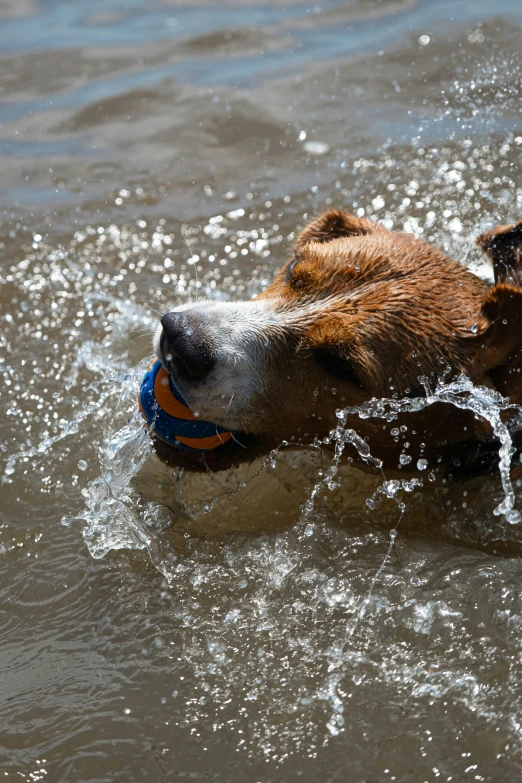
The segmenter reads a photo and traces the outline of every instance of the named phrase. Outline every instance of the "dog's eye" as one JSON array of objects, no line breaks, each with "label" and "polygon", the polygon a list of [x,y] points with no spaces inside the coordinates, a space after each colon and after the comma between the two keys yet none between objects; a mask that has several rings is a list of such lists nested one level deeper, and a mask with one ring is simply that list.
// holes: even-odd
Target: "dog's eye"
[{"label": "dog's eye", "polygon": [[299,259],[296,256],[288,265],[286,268],[285,273],[285,280],[288,281],[290,280],[294,269]]},{"label": "dog's eye", "polygon": [[338,380],[351,383],[361,388],[364,387],[353,365],[350,361],[332,353],[326,350],[316,350],[316,356],[317,360],[321,367],[330,375]]}]

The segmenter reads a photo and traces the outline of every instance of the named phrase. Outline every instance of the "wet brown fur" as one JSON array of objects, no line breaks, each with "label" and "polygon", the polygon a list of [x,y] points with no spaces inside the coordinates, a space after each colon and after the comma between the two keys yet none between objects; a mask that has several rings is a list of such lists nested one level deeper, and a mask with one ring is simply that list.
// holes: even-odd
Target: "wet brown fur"
[{"label": "wet brown fur", "polygon": [[[371,389],[373,396],[389,396],[390,390],[400,393],[417,386],[419,375],[440,376],[444,367],[459,372],[468,368],[475,341],[471,328],[478,318],[488,287],[464,267],[449,259],[439,250],[405,233],[393,233],[380,226],[355,218],[352,223],[346,213],[331,212],[318,221],[319,241],[314,238],[314,224],[306,228],[296,241],[297,261],[288,280],[284,268],[262,297],[279,298],[290,306],[305,306],[307,300],[325,300],[323,312],[311,319],[301,338],[301,345],[316,349],[320,348],[352,363],[365,388]],[[326,220],[333,229],[329,235],[324,227]],[[340,230],[350,233],[339,235]]]}]

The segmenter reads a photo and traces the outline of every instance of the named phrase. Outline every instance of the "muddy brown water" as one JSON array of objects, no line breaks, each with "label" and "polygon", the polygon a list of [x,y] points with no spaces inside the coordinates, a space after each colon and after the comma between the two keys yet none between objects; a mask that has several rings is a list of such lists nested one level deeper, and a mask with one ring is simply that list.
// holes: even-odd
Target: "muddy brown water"
[{"label": "muddy brown water", "polygon": [[[164,511],[128,485],[140,453],[138,425],[131,418],[137,379],[148,357],[158,312],[189,297],[242,298],[261,290],[287,255],[293,231],[329,203],[387,220],[436,242],[487,277],[490,271],[473,248],[472,237],[495,222],[519,219],[522,211],[521,0],[416,0],[218,1],[2,0],[0,4],[0,354],[2,378],[0,521],[0,769],[4,780],[84,782],[214,780],[228,783],[514,781],[522,778],[522,560],[495,556],[483,545],[508,529],[491,511],[503,496],[498,481],[481,481],[445,494],[441,488],[398,493],[407,508],[393,544],[389,534],[401,513],[396,499],[382,496],[372,509],[363,503],[377,487],[348,473],[330,493],[332,501],[304,515],[298,510],[324,472],[324,465],[285,457],[232,497],[212,535],[212,524],[165,527]],[[189,478],[184,488],[196,504],[210,489]]]}]

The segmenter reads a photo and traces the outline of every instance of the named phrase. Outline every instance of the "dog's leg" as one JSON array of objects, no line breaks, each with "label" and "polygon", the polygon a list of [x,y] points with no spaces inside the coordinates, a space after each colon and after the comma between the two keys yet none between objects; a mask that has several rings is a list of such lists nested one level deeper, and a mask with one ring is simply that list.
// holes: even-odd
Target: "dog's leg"
[{"label": "dog's leg", "polygon": [[499,226],[484,233],[477,238],[476,242],[483,249],[493,262],[495,283],[508,283],[518,286],[522,286],[522,221],[515,224]]}]

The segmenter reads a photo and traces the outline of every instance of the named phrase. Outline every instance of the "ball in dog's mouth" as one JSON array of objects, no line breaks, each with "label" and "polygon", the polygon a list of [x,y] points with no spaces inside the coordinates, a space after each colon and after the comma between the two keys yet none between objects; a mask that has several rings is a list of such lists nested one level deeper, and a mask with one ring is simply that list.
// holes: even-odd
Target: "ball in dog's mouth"
[{"label": "ball in dog's mouth", "polygon": [[158,359],[151,366],[146,373],[141,384],[139,395],[139,408],[155,436],[173,448],[203,452],[208,452],[222,447],[232,438],[233,434],[216,424],[202,420],[191,411],[173,379]]}]

